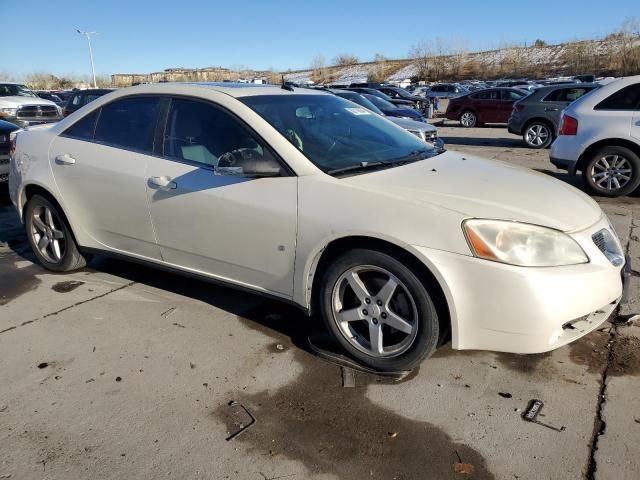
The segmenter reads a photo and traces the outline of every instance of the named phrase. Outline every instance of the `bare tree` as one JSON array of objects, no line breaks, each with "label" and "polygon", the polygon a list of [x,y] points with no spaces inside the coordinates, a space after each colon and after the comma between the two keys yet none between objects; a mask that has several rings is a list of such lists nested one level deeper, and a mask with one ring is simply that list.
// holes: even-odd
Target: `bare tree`
[{"label": "bare tree", "polygon": [[312,60],[310,67],[312,71],[311,76],[311,80],[316,83],[325,83],[328,79],[328,73],[324,56],[322,55],[316,55]]},{"label": "bare tree", "polygon": [[374,64],[369,68],[368,77],[367,76],[368,82],[377,83],[381,83],[385,80],[387,72],[387,60],[385,56],[381,54],[377,53],[374,58]]},{"label": "bare tree", "polygon": [[616,33],[618,38],[618,49],[619,69],[621,74],[626,75],[634,75],[640,73],[640,17],[629,17],[623,23]]},{"label": "bare tree", "polygon": [[333,59],[332,64],[336,66],[349,66],[354,65],[359,63],[358,57],[352,54],[343,53],[338,55]]},{"label": "bare tree", "polygon": [[427,81],[431,79],[434,59],[433,43],[427,40],[423,40],[412,47],[409,53],[409,57],[413,59],[417,69],[417,75],[418,80]]}]

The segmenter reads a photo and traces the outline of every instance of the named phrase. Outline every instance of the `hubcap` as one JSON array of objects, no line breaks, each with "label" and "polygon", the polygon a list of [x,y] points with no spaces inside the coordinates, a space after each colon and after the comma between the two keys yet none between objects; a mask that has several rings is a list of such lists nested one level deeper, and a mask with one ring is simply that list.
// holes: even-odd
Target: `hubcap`
[{"label": "hubcap", "polygon": [[65,254],[66,244],[63,231],[57,226],[62,224],[50,208],[42,206],[35,209],[33,214],[31,232],[33,240],[40,254],[50,263],[57,263],[61,261]]},{"label": "hubcap", "polygon": [[470,112],[466,112],[462,114],[461,121],[462,124],[467,127],[473,126],[475,122],[475,115]]},{"label": "hubcap", "polygon": [[550,135],[549,129],[545,126],[536,124],[529,127],[526,134],[527,142],[531,145],[536,146],[540,146],[544,144],[548,139]]},{"label": "hubcap", "polygon": [[593,183],[603,190],[614,191],[621,189],[631,180],[632,170],[630,163],[624,156],[613,154],[602,156],[593,166],[590,173]]},{"label": "hubcap", "polygon": [[393,357],[404,353],[414,342],[417,332],[418,313],[415,301],[404,283],[391,273],[380,267],[367,265],[354,267],[343,273],[334,286],[332,294],[332,312],[334,320],[345,339],[358,350],[374,357]]}]

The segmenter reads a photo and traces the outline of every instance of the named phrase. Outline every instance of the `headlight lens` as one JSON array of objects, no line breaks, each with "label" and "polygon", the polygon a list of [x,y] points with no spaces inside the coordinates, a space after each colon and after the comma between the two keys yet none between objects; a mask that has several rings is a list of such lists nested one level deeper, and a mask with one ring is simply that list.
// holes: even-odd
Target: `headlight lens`
[{"label": "headlight lens", "polygon": [[0,117],[15,117],[15,116],[17,112],[17,108],[0,108]]},{"label": "headlight lens", "polygon": [[464,222],[463,227],[464,232],[474,255],[481,258],[513,265],[532,267],[543,267],[582,264],[589,261],[586,254],[574,239],[562,232],[552,229],[534,225],[515,222],[479,219],[471,219]]}]

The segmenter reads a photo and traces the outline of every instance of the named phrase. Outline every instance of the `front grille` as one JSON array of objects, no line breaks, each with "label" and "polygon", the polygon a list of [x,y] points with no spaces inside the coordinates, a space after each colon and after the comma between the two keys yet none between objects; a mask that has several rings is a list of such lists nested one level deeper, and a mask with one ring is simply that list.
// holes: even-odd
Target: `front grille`
[{"label": "front grille", "polygon": [[9,158],[4,158],[6,159],[0,159],[0,165],[4,165],[9,164]]},{"label": "front grille", "polygon": [[22,120],[26,120],[36,118],[54,118],[58,117],[58,110],[56,106],[50,105],[28,105],[20,107],[17,111],[16,118]]}]

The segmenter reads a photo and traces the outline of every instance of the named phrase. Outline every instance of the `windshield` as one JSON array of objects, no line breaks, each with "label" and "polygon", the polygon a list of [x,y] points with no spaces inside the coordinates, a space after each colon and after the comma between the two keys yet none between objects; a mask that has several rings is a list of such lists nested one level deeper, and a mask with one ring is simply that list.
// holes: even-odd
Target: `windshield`
[{"label": "windshield", "polygon": [[22,85],[12,84],[0,84],[0,96],[4,97],[7,96],[16,96],[33,97],[37,98],[37,95],[30,90],[26,87]]},{"label": "windshield", "polygon": [[364,169],[368,166],[383,167],[434,156],[438,153],[430,146],[411,134],[392,124],[380,116],[339,97],[331,95],[278,95],[250,96],[239,99],[266,120],[318,167],[328,173],[339,173],[338,170],[349,170]]},{"label": "windshield", "polygon": [[397,108],[397,107],[390,102],[376,96],[365,94],[363,96],[372,103],[378,108],[382,110],[393,110]]},{"label": "windshield", "polygon": [[384,113],[369,100],[362,95],[354,92],[338,92],[337,95],[360,105],[380,115],[384,115]]}]

